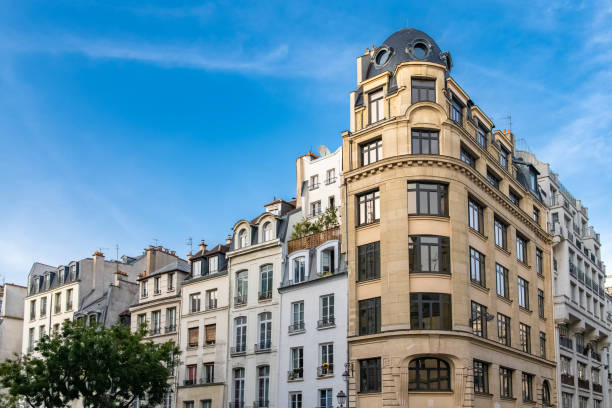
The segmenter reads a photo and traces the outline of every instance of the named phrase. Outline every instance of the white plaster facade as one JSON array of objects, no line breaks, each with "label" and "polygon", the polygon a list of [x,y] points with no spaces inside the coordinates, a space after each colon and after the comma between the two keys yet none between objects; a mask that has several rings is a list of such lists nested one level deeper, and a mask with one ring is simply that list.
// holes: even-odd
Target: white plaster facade
[{"label": "white plaster facade", "polygon": [[303,215],[308,218],[317,216],[320,212],[324,212],[330,205],[339,208],[341,204],[340,188],[342,169],[342,147],[339,147],[335,152],[318,157],[311,153],[298,157],[296,162],[297,192],[297,205],[302,208]]}]

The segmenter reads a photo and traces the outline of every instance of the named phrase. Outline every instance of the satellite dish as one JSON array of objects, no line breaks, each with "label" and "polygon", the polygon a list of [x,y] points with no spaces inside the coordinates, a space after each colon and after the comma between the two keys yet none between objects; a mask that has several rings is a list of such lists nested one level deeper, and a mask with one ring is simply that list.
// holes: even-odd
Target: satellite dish
[{"label": "satellite dish", "polygon": [[322,145],[318,147],[318,152],[321,157],[322,157],[326,156],[330,154],[330,150],[324,145]]}]

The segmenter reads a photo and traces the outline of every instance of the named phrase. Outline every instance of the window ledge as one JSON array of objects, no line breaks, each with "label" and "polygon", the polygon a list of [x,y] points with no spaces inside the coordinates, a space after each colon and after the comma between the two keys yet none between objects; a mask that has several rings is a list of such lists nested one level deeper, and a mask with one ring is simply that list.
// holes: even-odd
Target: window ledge
[{"label": "window ledge", "polygon": [[522,306],[519,306],[519,310],[532,315],[533,311]]},{"label": "window ledge", "polygon": [[472,281],[471,279],[471,286],[476,289],[488,294],[490,292],[490,288],[488,288],[475,281]]},{"label": "window ledge", "polygon": [[489,393],[484,393],[476,392],[473,394],[477,397],[488,398],[492,398],[493,396],[493,394]]},{"label": "window ledge", "polygon": [[410,219],[422,219],[431,220],[433,219],[443,221],[450,221],[450,216],[446,215],[423,214],[408,214]]},{"label": "window ledge", "polygon": [[511,253],[508,249],[501,247],[496,244],[495,247],[496,249],[509,256],[511,255]]},{"label": "window ledge", "polygon": [[380,224],[380,219],[379,219],[372,222],[361,224],[357,225],[356,228],[357,230],[366,229],[377,226]]},{"label": "window ledge", "polygon": [[498,294],[497,295],[498,299],[503,301],[509,304],[510,305],[512,305],[513,301],[513,300],[510,299],[505,297]]},{"label": "window ledge", "polygon": [[435,395],[445,394],[452,395],[454,391],[450,390],[437,391],[429,390],[409,390],[407,391],[411,394],[437,394]]},{"label": "window ledge", "polygon": [[376,282],[380,282],[381,281],[381,277],[380,276],[375,278],[364,280],[357,280],[356,283],[358,285],[363,285]]},{"label": "window ledge", "polygon": [[380,391],[361,391],[356,394],[358,395],[373,395],[382,394],[382,392]]},{"label": "window ledge", "polygon": [[516,259],[518,260],[518,264],[528,269],[531,269],[531,265],[527,264],[526,262],[519,260],[521,259]]},{"label": "window ledge", "polygon": [[484,234],[471,227],[467,227],[469,231],[480,239],[486,242],[487,240],[488,242],[488,237],[484,235]]},{"label": "window ledge", "polygon": [[425,276],[429,276],[440,277],[449,278],[451,277],[451,273],[436,272],[424,272],[414,271],[410,271],[410,275]]},{"label": "window ledge", "polygon": [[500,396],[500,400],[512,401],[516,401],[517,399],[514,397],[508,397]]}]

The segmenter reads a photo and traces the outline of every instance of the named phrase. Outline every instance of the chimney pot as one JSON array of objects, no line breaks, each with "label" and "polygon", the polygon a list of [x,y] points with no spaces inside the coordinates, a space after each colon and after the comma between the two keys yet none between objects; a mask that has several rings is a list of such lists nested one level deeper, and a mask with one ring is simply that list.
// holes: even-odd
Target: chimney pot
[{"label": "chimney pot", "polygon": [[205,242],[205,240],[201,240],[201,242],[199,246],[200,250],[201,252],[202,250],[202,252],[206,250],[207,246]]},{"label": "chimney pot", "polygon": [[226,239],[226,245],[230,245],[232,240],[232,236],[230,235],[228,235]]}]

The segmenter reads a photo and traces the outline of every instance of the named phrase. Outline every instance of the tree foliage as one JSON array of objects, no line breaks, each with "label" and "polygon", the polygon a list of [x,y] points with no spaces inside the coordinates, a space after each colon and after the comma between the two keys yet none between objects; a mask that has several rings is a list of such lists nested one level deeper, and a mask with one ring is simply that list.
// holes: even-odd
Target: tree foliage
[{"label": "tree foliage", "polygon": [[0,383],[8,391],[8,398],[19,398],[32,407],[67,407],[71,401],[81,399],[84,407],[109,408],[127,407],[137,398],[147,398],[150,405],[161,403],[168,386],[169,368],[174,362],[179,351],[173,342],[158,344],[143,340],[146,330],[142,329],[136,333],[132,333],[128,327],[117,325],[109,328],[99,325],[85,325],[79,322],[66,322],[58,333],[40,339],[33,352],[4,362],[0,364]]},{"label": "tree foliage", "polygon": [[301,238],[305,236],[324,231],[328,229],[337,227],[339,224],[336,206],[329,206],[318,218],[311,220],[304,218],[299,222],[294,225],[291,237],[292,240]]}]

